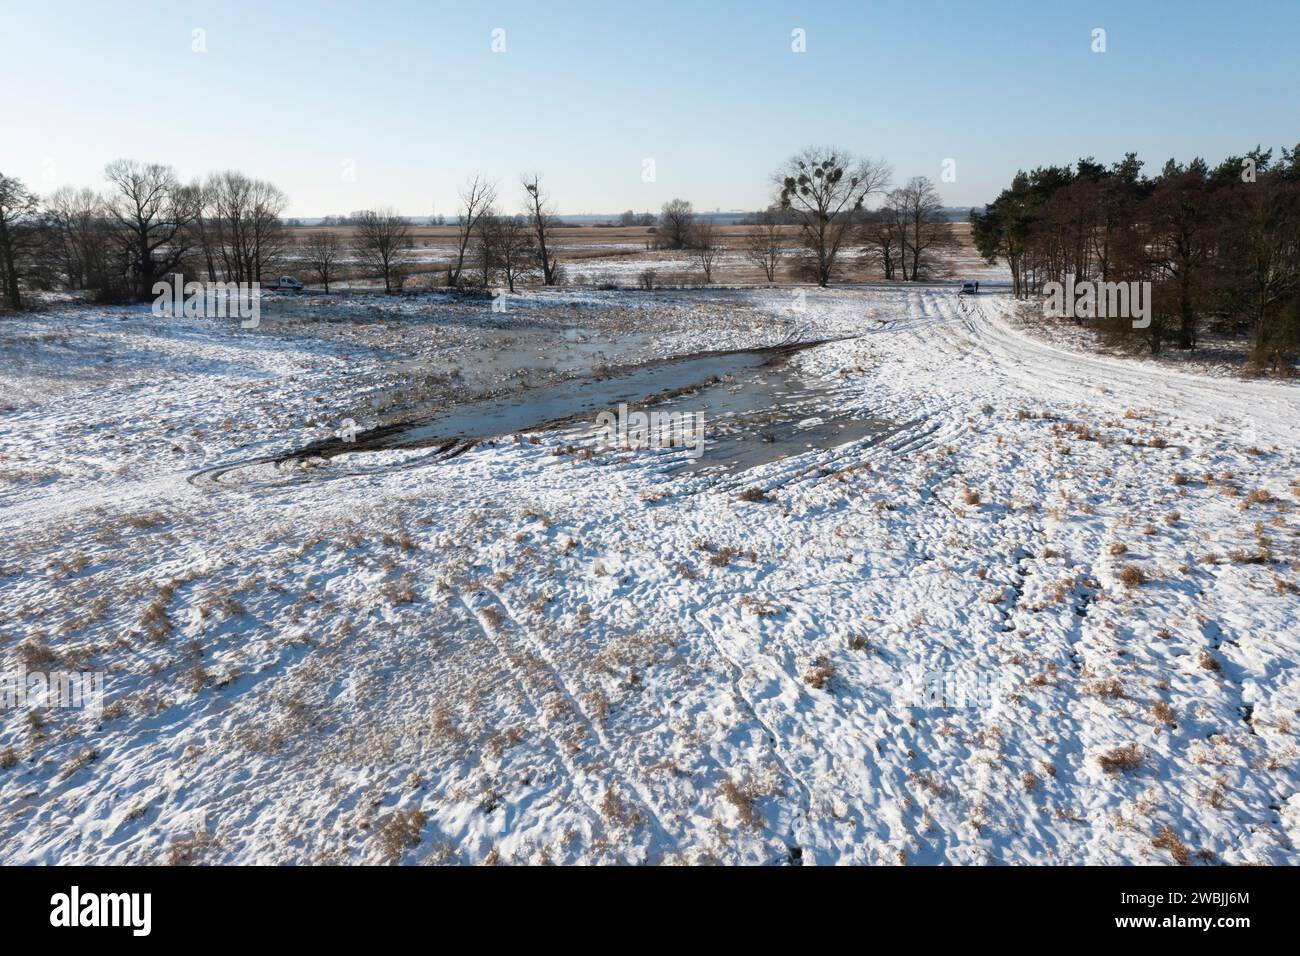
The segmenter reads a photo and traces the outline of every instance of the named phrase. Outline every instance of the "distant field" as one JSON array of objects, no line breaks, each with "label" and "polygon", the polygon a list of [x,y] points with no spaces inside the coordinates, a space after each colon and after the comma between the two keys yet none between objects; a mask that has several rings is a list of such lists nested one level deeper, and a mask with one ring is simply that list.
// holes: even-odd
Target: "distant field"
[{"label": "distant field", "polygon": [[[657,286],[696,286],[705,283],[701,269],[692,252],[652,249],[655,236],[649,226],[603,227],[584,225],[556,229],[553,249],[564,268],[566,284],[577,285],[634,287],[647,270],[654,270]],[[408,270],[406,289],[443,285],[445,269],[455,260],[457,238],[455,226],[420,226],[411,228],[412,246],[405,254]],[[931,275],[932,279],[961,278],[998,279],[1010,277],[1003,262],[989,267],[979,257],[971,240],[969,223],[958,222],[951,225],[959,246],[942,257],[940,267]],[[762,271],[744,257],[745,226],[715,226],[715,236],[725,248],[714,267],[713,284],[766,284]],[[863,261],[860,248],[853,248],[843,255],[843,280],[860,281],[881,278],[880,272]],[[342,278],[351,287],[370,287],[378,285],[377,277],[364,274],[352,258],[346,255]],[[295,246],[310,233],[324,231],[338,234],[346,244],[356,230],[352,227],[323,227],[303,226],[290,229]],[[304,265],[291,260],[286,270],[307,282]],[[780,281],[795,281],[788,261],[779,276]],[[789,236],[793,253],[794,227],[784,227],[783,232]],[[468,256],[466,265],[473,266],[473,256]]]}]

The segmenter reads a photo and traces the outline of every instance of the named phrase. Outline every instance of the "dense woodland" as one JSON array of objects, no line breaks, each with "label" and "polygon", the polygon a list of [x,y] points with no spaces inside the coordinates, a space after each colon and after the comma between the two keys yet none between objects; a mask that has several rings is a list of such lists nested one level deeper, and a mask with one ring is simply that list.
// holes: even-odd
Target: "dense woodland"
[{"label": "dense woodland", "polygon": [[1098,322],[1111,341],[1157,352],[1167,348],[1196,349],[1206,328],[1250,336],[1252,364],[1276,372],[1291,372],[1300,353],[1300,148],[1282,149],[1276,162],[1272,150],[1255,149],[1211,167],[1199,157],[1185,166],[1170,159],[1155,177],[1143,175],[1143,163],[1132,152],[1108,167],[1090,159],[1081,159],[1074,168],[1052,166],[1019,173],[993,203],[971,213],[975,245],[987,260],[1005,259],[1010,268],[1016,297],[1038,295],[1048,281],[1151,281],[1154,313],[1149,328],[1135,329],[1123,318]]}]

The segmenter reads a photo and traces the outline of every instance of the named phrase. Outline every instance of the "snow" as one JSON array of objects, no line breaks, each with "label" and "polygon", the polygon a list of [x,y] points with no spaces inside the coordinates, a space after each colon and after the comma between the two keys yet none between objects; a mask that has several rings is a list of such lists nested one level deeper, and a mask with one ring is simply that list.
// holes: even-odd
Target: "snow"
[{"label": "snow", "polygon": [[[802,312],[786,291],[528,292],[494,314],[488,301],[372,296],[266,298],[261,327],[59,303],[0,323],[0,657],[106,673],[106,712],[1,710],[0,809],[0,863],[299,862],[1166,863],[1152,839],[1168,825],[1198,861],[1297,864],[1298,544],[1297,387],[1089,352],[1000,293],[959,299],[950,285],[806,289]],[[733,476],[665,475],[649,453],[573,454],[571,431],[506,435],[444,461],[411,450],[347,455],[292,472],[236,467],[221,484],[194,477],[207,469],[286,452],[335,433],[348,416],[367,429],[404,407],[393,386],[418,384],[422,409],[560,380],[592,366],[783,342],[793,333],[836,340],[789,359],[833,396],[823,415],[875,415],[898,425],[886,439],[806,451]]]}]

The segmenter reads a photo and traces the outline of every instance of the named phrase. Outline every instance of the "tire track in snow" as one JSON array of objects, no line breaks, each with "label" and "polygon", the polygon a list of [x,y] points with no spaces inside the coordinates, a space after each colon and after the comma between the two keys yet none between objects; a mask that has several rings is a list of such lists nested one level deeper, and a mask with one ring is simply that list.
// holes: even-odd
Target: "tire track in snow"
[{"label": "tire track in snow", "polygon": [[529,689],[529,682],[509,646],[500,638],[495,629],[467,599],[458,588],[453,592],[457,601],[496,649],[511,676],[520,689],[526,706],[546,742],[546,746],[568,776],[572,791],[582,803],[598,832],[606,829],[602,814],[584,791],[584,784],[592,775],[585,771],[580,771],[551,730],[551,722],[533,691]]},{"label": "tire track in snow", "polygon": [[603,750],[605,758],[624,783],[633,790],[655,832],[655,836],[662,841],[665,849],[675,849],[679,842],[668,834],[648,789],[637,773],[628,771],[615,756],[616,750],[598,724],[591,718],[567,684],[548,650],[530,636],[527,628],[523,626],[499,592],[489,587],[482,587],[479,592],[491,597],[500,608],[516,633],[520,635],[519,642],[527,647],[529,653],[545,665],[549,679],[570,709],[581,722],[589,738],[595,739]]}]

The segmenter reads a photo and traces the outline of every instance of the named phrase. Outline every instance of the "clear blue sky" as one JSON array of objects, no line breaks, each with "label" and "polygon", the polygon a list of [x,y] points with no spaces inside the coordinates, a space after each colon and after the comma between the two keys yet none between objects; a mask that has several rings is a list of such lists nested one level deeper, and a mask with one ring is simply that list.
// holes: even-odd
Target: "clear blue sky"
[{"label": "clear blue sky", "polygon": [[[1152,170],[1170,156],[1216,160],[1260,142],[1272,147],[1300,142],[1300,1],[986,2],[785,2],[532,0],[528,2],[146,2],[142,0],[0,0],[0,170],[43,192],[61,184],[100,185],[103,163],[120,156],[172,163],[186,179],[227,167],[272,180],[291,195],[290,215],[311,216],[389,204],[410,215],[453,212],[456,190],[474,169],[500,181],[513,205],[520,172],[537,169],[565,213],[653,209],[677,195],[704,209],[757,208],[765,203],[772,169],[803,144],[830,143],[890,161],[897,180],[928,174],[951,205],[973,205],[992,199],[1016,169],[1092,155],[1108,162],[1136,149]],[[939,182],[943,159],[956,159],[956,183]],[[806,30],[807,53],[791,52],[791,30]],[[1090,50],[1094,27],[1107,30],[1105,54]],[[505,29],[505,53],[492,53],[492,30]],[[206,30],[206,53],[192,52],[194,29]],[[641,181],[645,158],[655,160],[656,182]],[[353,163],[354,181],[343,180],[344,161]]]}]

